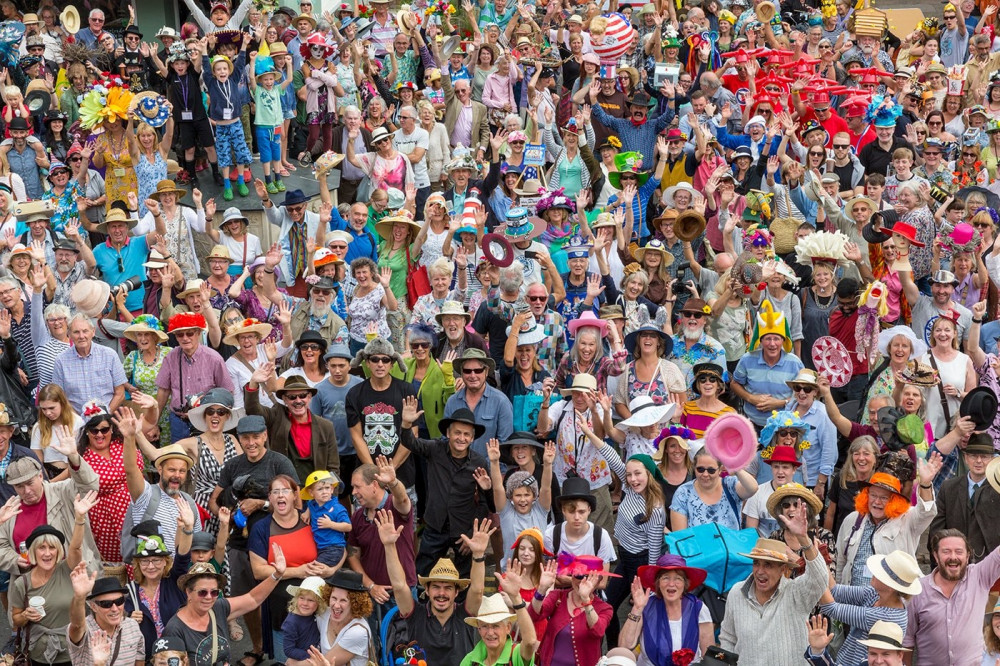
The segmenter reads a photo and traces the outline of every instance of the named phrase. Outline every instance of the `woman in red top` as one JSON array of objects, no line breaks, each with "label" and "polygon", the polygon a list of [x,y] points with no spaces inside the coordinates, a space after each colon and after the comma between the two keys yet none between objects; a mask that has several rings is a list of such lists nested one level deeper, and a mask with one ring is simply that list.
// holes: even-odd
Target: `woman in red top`
[{"label": "woman in red top", "polygon": [[[612,606],[595,596],[603,576],[612,575],[603,570],[603,561],[599,557],[582,555],[576,556],[564,551],[559,555],[558,564],[549,561],[543,568],[537,591],[533,596],[529,614],[536,623],[540,620],[548,620],[541,642],[538,663],[542,666],[595,666],[602,655],[602,640],[613,614]],[[556,576],[572,576],[572,587],[563,589],[553,590]]]}]

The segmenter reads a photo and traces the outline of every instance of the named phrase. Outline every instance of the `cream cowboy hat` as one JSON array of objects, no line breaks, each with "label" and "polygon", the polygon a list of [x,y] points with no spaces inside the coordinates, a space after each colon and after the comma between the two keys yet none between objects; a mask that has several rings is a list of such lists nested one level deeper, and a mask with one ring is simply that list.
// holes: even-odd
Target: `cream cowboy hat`
[{"label": "cream cowboy hat", "polygon": [[465,618],[465,622],[471,626],[478,627],[482,624],[495,624],[513,619],[517,616],[510,611],[501,594],[494,594],[483,598],[477,615],[473,617],[469,617]]}]

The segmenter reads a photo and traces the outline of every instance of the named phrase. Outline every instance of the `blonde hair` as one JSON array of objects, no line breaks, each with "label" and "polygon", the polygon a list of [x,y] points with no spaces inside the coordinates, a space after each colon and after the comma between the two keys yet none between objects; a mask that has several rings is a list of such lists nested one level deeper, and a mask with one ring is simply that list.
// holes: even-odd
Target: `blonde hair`
[{"label": "blonde hair", "polygon": [[315,614],[319,615],[323,613],[327,610],[328,606],[327,598],[329,597],[330,590],[329,586],[325,585],[321,587],[321,595],[318,595],[310,590],[300,588],[294,597],[290,598],[287,609],[289,613],[297,614],[297,601],[300,596],[307,595],[317,602],[318,606]]},{"label": "blonde hair", "polygon": [[17,86],[11,85],[9,86],[5,86],[3,91],[6,98],[18,98],[23,96],[21,89]]},{"label": "blonde hair", "polygon": [[171,571],[173,566],[173,559],[171,556],[163,555],[155,555],[142,558],[135,558],[135,564],[133,568],[133,577],[137,585],[142,585],[146,580],[139,562],[140,559],[148,559],[159,558],[165,561],[162,577],[161,575],[161,581],[169,577]]},{"label": "blonde hair", "polygon": [[956,350],[959,349],[959,339],[957,323],[953,320],[946,317],[939,317],[932,323],[930,338],[930,348],[935,348],[937,343],[934,334],[939,325],[943,322],[951,325],[955,334],[951,342],[951,347]]},{"label": "blonde hair", "polygon": [[30,564],[37,565],[36,550],[43,545],[54,546],[57,550],[57,555],[56,559],[57,563],[64,560],[66,552],[64,546],[60,540],[53,534],[45,534],[36,538],[28,549],[28,560]]},{"label": "blonde hair", "polygon": [[37,403],[45,401],[59,403],[62,412],[56,421],[49,420],[39,409],[37,421],[34,427],[39,433],[39,438],[42,449],[48,447],[52,438],[52,429],[54,425],[62,425],[72,430],[75,414],[63,389],[58,384],[47,384],[38,392]]},{"label": "blonde hair", "polygon": [[451,277],[454,273],[454,263],[445,256],[441,256],[432,263],[428,268],[429,275],[437,274]]}]

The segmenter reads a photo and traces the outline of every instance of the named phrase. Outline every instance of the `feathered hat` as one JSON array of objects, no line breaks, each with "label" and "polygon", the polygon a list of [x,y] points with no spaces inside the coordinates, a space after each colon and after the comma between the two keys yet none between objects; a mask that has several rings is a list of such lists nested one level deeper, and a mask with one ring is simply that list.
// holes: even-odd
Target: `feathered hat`
[{"label": "feathered hat", "polygon": [[845,256],[845,245],[851,241],[847,236],[840,232],[830,232],[820,231],[809,235],[799,240],[795,246],[796,262],[803,265],[822,263],[845,266],[849,263]]},{"label": "feathered hat", "polygon": [[877,127],[895,127],[898,117],[902,114],[903,108],[890,95],[875,95],[868,107],[865,117],[866,122],[872,123]]},{"label": "feathered hat", "polygon": [[758,310],[750,344],[750,351],[755,351],[759,348],[761,337],[770,334],[775,334],[783,337],[783,348],[786,353],[791,353],[793,349],[788,321],[782,311],[775,311],[770,301],[765,299]]},{"label": "feathered hat", "polygon": [[268,74],[273,74],[277,75],[277,71],[273,59],[270,55],[270,51],[265,41],[261,43],[260,48],[254,61],[255,68],[254,75],[258,80],[261,76]]}]

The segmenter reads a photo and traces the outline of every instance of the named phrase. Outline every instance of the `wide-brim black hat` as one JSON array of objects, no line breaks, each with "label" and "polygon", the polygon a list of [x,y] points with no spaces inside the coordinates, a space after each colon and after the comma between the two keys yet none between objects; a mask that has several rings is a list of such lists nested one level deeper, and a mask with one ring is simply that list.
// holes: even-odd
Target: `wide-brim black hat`
[{"label": "wide-brim black hat", "polygon": [[984,430],[994,423],[998,410],[998,399],[996,394],[991,388],[984,386],[979,386],[968,392],[961,402],[959,409],[959,415],[971,417],[976,431]]},{"label": "wide-brim black hat", "polygon": [[349,591],[363,592],[367,592],[368,588],[364,584],[362,575],[352,570],[341,568],[331,576],[325,579],[327,585]]},{"label": "wide-brim black hat", "polygon": [[[875,211],[872,215],[871,220],[862,227],[862,235],[865,241],[874,244],[879,244],[883,243],[891,238],[892,228],[895,223],[898,219],[898,214],[894,211],[887,210],[883,211]],[[880,229],[876,230],[873,223],[877,216],[881,221]]]},{"label": "wide-brim black hat", "polygon": [[451,424],[456,423],[463,423],[474,427],[475,437],[479,439],[485,432],[485,426],[476,423],[474,414],[468,408],[460,408],[453,413],[450,417],[439,420],[439,428],[441,432],[446,434]]}]

